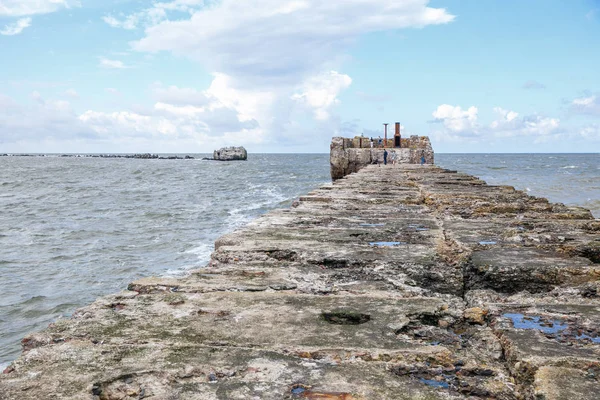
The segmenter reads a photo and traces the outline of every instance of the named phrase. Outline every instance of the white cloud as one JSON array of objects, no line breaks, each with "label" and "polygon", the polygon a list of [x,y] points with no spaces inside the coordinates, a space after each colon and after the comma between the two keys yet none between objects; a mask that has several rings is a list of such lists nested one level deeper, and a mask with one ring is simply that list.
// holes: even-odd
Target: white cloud
[{"label": "white cloud", "polygon": [[100,66],[104,68],[113,69],[123,69],[130,68],[130,67],[126,65],[121,61],[117,60],[113,60],[104,58],[100,58]]},{"label": "white cloud", "polygon": [[469,107],[467,110],[462,110],[461,106],[455,106],[444,104],[437,107],[437,108],[432,114],[436,122],[441,122],[447,130],[453,133],[459,133],[463,135],[476,135],[478,132],[477,121],[478,109],[474,106]]},{"label": "white cloud", "polygon": [[3,30],[0,31],[0,34],[10,36],[20,34],[23,30],[31,25],[32,19],[28,17],[22,18],[11,24],[6,25]]},{"label": "white cloud", "polygon": [[435,131],[431,134],[436,140],[445,141],[458,141],[462,139],[477,140],[481,139],[502,138],[521,136],[531,137],[538,142],[554,138],[563,133],[559,119],[536,114],[520,117],[519,113],[496,106],[493,110],[500,118],[493,121],[488,125],[483,124],[478,121],[478,109],[473,106],[464,111],[460,106],[453,106],[445,104],[438,107],[433,113],[436,122],[442,122],[445,129]]},{"label": "white cloud", "polygon": [[130,136],[143,136],[174,135],[177,133],[177,128],[172,122],[165,118],[157,118],[126,111],[106,113],[89,110],[78,117],[79,120],[101,136],[108,137],[116,136],[121,137],[125,135]]},{"label": "white cloud", "polygon": [[596,99],[596,95],[584,98],[577,98],[572,101],[573,105],[586,107],[591,105],[595,103]]},{"label": "white cloud", "polygon": [[105,90],[106,92],[111,94],[114,95],[120,94],[119,90],[115,88],[105,88]]},{"label": "white cloud", "polygon": [[120,20],[110,15],[105,16],[101,19],[113,28],[122,28],[128,30],[132,30],[136,29],[141,25],[148,26],[156,24],[165,19],[167,16],[166,12],[162,9],[158,8],[153,8],[145,12],[132,14]]},{"label": "white cloud", "polygon": [[[143,138],[173,138],[207,143],[217,137],[257,143],[282,144],[293,150],[293,145],[302,141],[314,144],[316,139],[328,139],[340,123],[334,112],[340,94],[353,80],[340,69],[347,50],[360,35],[381,31],[414,28],[447,23],[455,18],[444,9],[428,7],[429,0],[356,0],[325,2],[318,0],[256,0],[252,1],[162,0],[130,15],[104,15],[103,21],[112,27],[127,29],[144,29],[143,36],[132,44],[132,50],[150,53],[165,51],[194,59],[213,74],[213,80],[207,89],[156,85],[151,90],[155,106],[146,110],[103,112],[90,110],[75,119],[93,135],[116,135],[127,139],[129,130]],[[132,68],[121,61],[102,57],[98,60],[101,67],[115,69]]]},{"label": "white cloud", "polygon": [[[339,101],[338,95],[353,82],[350,77],[338,71],[346,50],[362,34],[380,31],[448,23],[455,18],[444,9],[427,7],[429,0],[357,0],[326,2],[318,0],[257,0],[246,2],[231,0],[208,2],[200,0],[173,0],[156,3],[130,15],[106,15],[103,20],[111,26],[128,29],[145,28],[143,37],[131,44],[135,51],[152,53],[164,51],[194,59],[213,74],[214,78],[209,88],[203,91],[161,86],[153,90],[157,101],[174,106],[208,107],[213,113],[220,108],[235,110],[240,121],[254,121],[260,124],[261,138],[272,143],[284,143],[289,147],[296,141],[318,139],[315,135],[329,138],[339,121],[332,113]],[[299,135],[298,131],[307,131],[310,125],[310,135]],[[178,112],[190,112],[196,109],[187,107]],[[310,124],[319,124],[318,129]]]},{"label": "white cloud", "polygon": [[[240,121],[234,110],[222,108],[215,110],[191,106],[177,106],[164,103],[156,103],[153,109],[142,112],[123,111],[108,113],[89,110],[79,116],[79,120],[99,135],[107,138],[116,137],[122,139],[128,137],[142,137],[150,139],[169,140],[196,140],[198,145],[202,145],[210,136],[219,137],[242,131],[260,133],[257,121]],[[253,138],[245,138],[245,142]]]},{"label": "white cloud", "polygon": [[15,17],[29,16],[30,15],[51,13],[63,8],[79,7],[81,4],[79,0],[2,0],[0,3],[0,16]]},{"label": "white cloud", "polygon": [[31,94],[31,98],[35,101],[39,103],[44,103],[44,101],[41,95],[38,91],[33,91]]},{"label": "white cloud", "polygon": [[35,101],[29,106],[24,106],[17,103],[11,98],[0,95],[0,133],[0,143],[7,144],[28,140],[35,141],[45,138],[59,139],[89,137],[90,131],[80,124],[69,102],[57,100],[46,100],[39,93],[34,91],[30,97]]},{"label": "white cloud", "polygon": [[214,78],[210,86],[205,92],[208,97],[216,99],[212,106],[213,108],[226,107],[236,110],[239,114],[240,119],[243,121],[254,119],[266,124],[271,116],[270,110],[278,98],[278,93],[264,89],[256,89],[252,90],[235,88],[233,78],[225,74],[215,73]]},{"label": "white cloud", "polygon": [[7,144],[25,141],[67,141],[86,140],[88,144],[99,143],[117,144],[134,151],[140,151],[135,145],[143,142],[146,149],[151,145],[154,152],[170,148],[174,151],[211,151],[215,146],[232,145],[244,145],[262,143],[267,137],[255,119],[244,117],[235,109],[227,106],[207,91],[207,102],[206,106],[178,105],[161,102],[156,102],[152,108],[109,112],[88,110],[81,114],[76,114],[68,101],[54,100],[46,100],[38,91],[31,92],[32,105],[24,106],[5,96],[0,96],[0,130],[3,134],[0,142]]},{"label": "white cloud", "polygon": [[202,107],[197,107],[189,105],[183,106],[172,105],[172,104],[157,102],[154,107],[157,111],[163,111],[167,114],[171,114],[176,116],[189,117],[194,117],[202,114],[207,110]]},{"label": "white cloud", "polygon": [[526,136],[533,137],[535,142],[541,142],[556,137],[563,132],[561,128],[559,119],[544,116],[536,114],[520,117],[517,112],[504,109],[500,107],[495,107],[493,111],[501,117],[501,118],[492,122],[486,130],[486,133],[493,136],[502,138],[520,136]]},{"label": "white cloud", "polygon": [[535,141],[544,141],[557,135],[563,133],[560,126],[560,120],[557,118],[552,118],[535,114],[519,118],[515,118],[511,120],[507,118],[499,121],[494,121],[490,126],[490,133],[497,137],[530,136],[535,137]]},{"label": "white cloud", "polygon": [[491,125],[492,127],[497,126],[503,122],[510,122],[517,118],[519,114],[517,112],[506,110],[500,107],[495,107],[493,110],[502,117],[502,120],[498,121],[494,121]]},{"label": "white cloud", "polygon": [[596,123],[594,124],[590,124],[586,126],[581,127],[579,130],[578,134],[582,137],[589,140],[600,140],[600,124]]},{"label": "white cloud", "polygon": [[147,27],[155,25],[167,19],[168,17],[168,12],[191,12],[205,5],[205,0],[175,0],[168,2],[156,2],[150,7],[138,12],[125,16],[120,19],[108,14],[101,19],[113,28],[121,28],[129,30],[137,29],[139,27]]},{"label": "white cloud", "polygon": [[69,89],[65,91],[65,95],[66,95],[73,98],[79,98],[79,96],[78,92],[74,89]]},{"label": "white cloud", "polygon": [[28,16],[51,13],[64,8],[78,7],[82,5],[79,0],[0,0],[0,17],[25,17],[7,25],[0,32],[0,34],[10,36],[20,34],[26,28],[31,26],[32,19]]},{"label": "white cloud", "polygon": [[180,88],[176,86],[171,86],[165,87],[160,83],[156,83],[152,89],[154,96],[158,101],[176,105],[190,105],[203,106],[207,104],[209,100],[206,92],[202,92],[192,88]]},{"label": "white cloud", "polygon": [[104,21],[105,22],[112,27],[118,28],[119,27],[123,27],[123,23],[115,18],[109,15],[107,16],[105,16],[102,18]]},{"label": "white cloud", "polygon": [[442,9],[427,8],[428,0],[356,0],[341,2],[325,2],[318,0],[291,1],[273,0],[258,0],[250,2],[241,2],[234,0],[223,0],[219,5],[193,11],[190,18],[172,21],[166,20],[147,28],[145,37],[132,44],[135,50],[147,52],[169,51],[181,55],[189,56],[201,62],[208,70],[224,73],[249,85],[261,86],[285,83],[295,85],[323,71],[333,69],[328,64],[340,56],[352,41],[361,34],[386,30],[446,23],[452,21],[454,17]]},{"label": "white cloud", "polygon": [[560,119],[556,118],[547,117],[539,115],[532,115],[523,118],[522,122],[523,126],[523,133],[530,135],[543,136],[552,135],[550,134],[560,133]]},{"label": "white cloud", "polygon": [[330,71],[330,72],[315,76],[303,83],[301,92],[293,95],[292,99],[309,107],[314,110],[316,120],[327,120],[329,117],[329,108],[338,103],[337,95],[344,89],[350,86],[352,79],[347,75],[338,73],[337,71]]},{"label": "white cloud", "polygon": [[570,110],[575,113],[582,114],[600,116],[600,96],[596,95],[592,95],[585,97],[577,98],[573,100],[570,106]]}]

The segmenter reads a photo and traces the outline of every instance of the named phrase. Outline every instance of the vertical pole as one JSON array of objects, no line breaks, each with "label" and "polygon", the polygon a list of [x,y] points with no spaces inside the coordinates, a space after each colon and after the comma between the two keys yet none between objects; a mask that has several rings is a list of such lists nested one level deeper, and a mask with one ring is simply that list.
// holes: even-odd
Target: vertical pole
[{"label": "vertical pole", "polygon": [[383,146],[385,149],[387,142],[387,129],[388,123],[384,123],[383,126],[384,124],[384,146]]}]

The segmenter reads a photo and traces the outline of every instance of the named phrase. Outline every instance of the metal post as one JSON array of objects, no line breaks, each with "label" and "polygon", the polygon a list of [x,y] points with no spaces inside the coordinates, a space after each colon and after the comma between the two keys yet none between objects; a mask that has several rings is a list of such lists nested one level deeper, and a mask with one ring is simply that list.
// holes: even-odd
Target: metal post
[{"label": "metal post", "polygon": [[384,123],[383,126],[384,124],[384,146],[383,146],[385,149],[387,142],[387,129],[388,123]]}]

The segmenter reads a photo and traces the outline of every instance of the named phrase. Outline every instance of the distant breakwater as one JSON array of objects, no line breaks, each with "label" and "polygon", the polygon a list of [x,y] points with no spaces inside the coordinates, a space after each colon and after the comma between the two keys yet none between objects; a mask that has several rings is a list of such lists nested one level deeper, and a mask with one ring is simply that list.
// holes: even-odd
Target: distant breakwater
[{"label": "distant breakwater", "polygon": [[195,157],[187,155],[183,156],[184,155],[176,156],[175,155],[169,156],[160,156],[156,154],[145,153],[135,154],[10,154],[6,153],[4,154],[0,154],[0,156],[5,157],[69,157],[94,158],[115,158],[138,159],[153,159],[172,160],[191,159],[195,159]]}]

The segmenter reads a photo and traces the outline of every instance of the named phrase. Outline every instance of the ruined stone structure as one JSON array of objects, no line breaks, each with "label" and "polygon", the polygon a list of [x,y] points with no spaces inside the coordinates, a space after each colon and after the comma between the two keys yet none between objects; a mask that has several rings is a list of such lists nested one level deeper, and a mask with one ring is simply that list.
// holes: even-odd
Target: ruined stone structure
[{"label": "ruined stone structure", "polygon": [[103,298],[23,340],[23,354],[0,375],[1,400],[76,399],[199,399],[459,400],[597,400],[600,389],[600,223],[585,209],[554,204],[506,186],[490,186],[472,176],[427,165],[402,164],[394,166],[367,165],[357,172],[301,197],[291,208],[270,212],[237,231],[219,238],[208,266],[180,279],[153,277],[132,282],[126,291]]},{"label": "ruined stone structure", "polygon": [[226,147],[221,149],[213,151],[213,159],[219,161],[247,160],[247,150],[243,147]]},{"label": "ruined stone structure", "polygon": [[380,146],[378,139],[374,139],[373,147],[372,148],[370,138],[357,136],[352,139],[348,138],[338,137],[333,137],[330,147],[330,158],[331,176],[333,180],[339,179],[351,173],[356,172],[367,165],[377,163],[381,164],[384,162],[383,155],[385,149],[391,158],[391,153],[395,153],[397,158],[396,162],[400,164],[420,164],[423,156],[426,164],[434,164],[434,152],[428,137],[414,135],[409,138],[400,138],[399,133],[399,124],[397,124],[397,134],[395,138],[383,140]]}]

